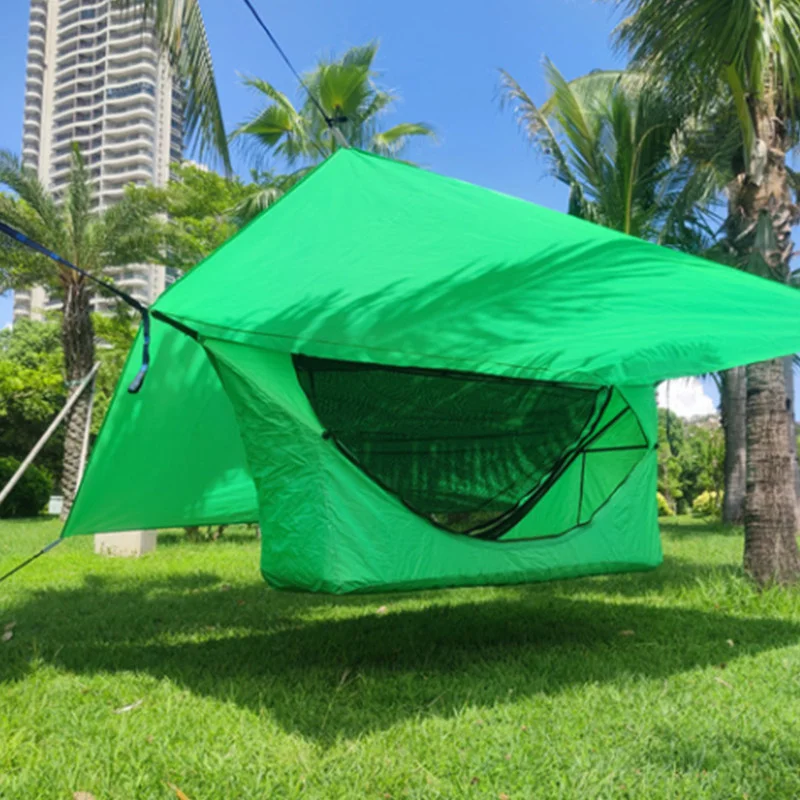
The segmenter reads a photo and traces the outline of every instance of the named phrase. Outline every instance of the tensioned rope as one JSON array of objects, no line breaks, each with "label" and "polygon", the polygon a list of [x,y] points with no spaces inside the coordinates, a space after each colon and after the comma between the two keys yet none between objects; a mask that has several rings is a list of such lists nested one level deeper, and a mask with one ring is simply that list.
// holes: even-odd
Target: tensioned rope
[{"label": "tensioned rope", "polygon": [[63,537],[60,537],[44,547],[39,551],[16,566],[6,573],[0,576],[0,583],[1,583],[40,557],[54,548],[63,541]]},{"label": "tensioned rope", "polygon": [[336,123],[346,121],[345,118],[331,117],[325,110],[320,101],[314,94],[301,75],[296,69],[276,38],[261,17],[250,0],[243,1],[259,25],[265,33],[281,57],[307,94],[312,103],[319,112],[334,137],[341,146],[349,148],[349,144]]},{"label": "tensioned rope", "polygon": [[151,310],[146,305],[113,284],[105,281],[68,261],[58,254],[32,239],[25,234],[0,220],[0,232],[21,244],[49,258],[55,262],[73,271],[113,294],[140,313],[142,320],[143,339],[142,366],[132,382],[128,388],[129,393],[137,393],[141,388],[150,365],[150,315],[159,320],[194,338],[198,338],[196,332],[156,310]]}]

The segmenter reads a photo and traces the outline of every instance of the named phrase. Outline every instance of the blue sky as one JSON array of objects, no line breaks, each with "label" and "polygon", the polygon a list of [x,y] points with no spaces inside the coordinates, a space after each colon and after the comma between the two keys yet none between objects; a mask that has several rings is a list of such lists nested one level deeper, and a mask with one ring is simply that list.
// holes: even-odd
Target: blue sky
[{"label": "blue sky", "polygon": [[[400,6],[364,0],[342,0],[334,5],[330,0],[254,0],[257,7],[299,70],[311,67],[319,56],[378,38],[382,44],[377,62],[385,83],[398,91],[403,98],[393,118],[397,121],[425,121],[435,126],[440,141],[415,148],[414,158],[435,170],[563,210],[566,194],[550,177],[543,177],[542,166],[519,135],[508,112],[500,112],[496,98],[499,66],[509,70],[537,100],[545,95],[541,59],[546,54],[569,76],[619,63],[608,44],[613,21],[610,5],[584,0],[496,0],[490,9],[485,4],[409,0]],[[261,76],[291,94],[296,82],[240,0],[202,0],[226,125],[231,128],[255,110],[256,98],[241,83],[240,74]],[[0,28],[0,101],[0,147],[19,152],[21,144],[28,6],[28,0],[3,0],[3,24]],[[0,328],[10,320],[9,297],[0,300]],[[235,154],[235,168],[247,174],[247,163],[240,152]]]},{"label": "blue sky", "polygon": [[[298,69],[310,68],[321,54],[340,53],[347,47],[376,39],[382,42],[377,62],[385,84],[397,90],[401,96],[393,121],[424,121],[435,126],[439,143],[416,146],[411,157],[434,170],[564,211],[567,192],[544,172],[542,163],[521,138],[508,111],[501,111],[497,102],[498,68],[507,69],[537,102],[545,98],[542,59],[547,55],[567,77],[623,64],[610,47],[609,36],[616,20],[612,4],[587,0],[496,0],[491,6],[476,2],[408,0],[400,6],[368,0],[303,0],[253,0]],[[296,82],[240,0],[201,0],[213,55],[223,111],[229,129],[248,117],[256,109],[256,98],[241,83],[241,74],[261,76],[291,94]],[[3,0],[3,24],[0,28],[0,98],[0,147],[18,152],[21,144],[28,0]],[[11,320],[11,300],[0,296],[0,329]],[[238,152],[233,155],[236,170],[247,175],[247,160]]]}]

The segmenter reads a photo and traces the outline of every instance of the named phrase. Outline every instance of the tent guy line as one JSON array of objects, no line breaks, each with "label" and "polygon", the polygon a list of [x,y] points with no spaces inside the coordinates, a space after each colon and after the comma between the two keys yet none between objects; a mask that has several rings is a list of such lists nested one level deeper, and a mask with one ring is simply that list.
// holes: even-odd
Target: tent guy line
[{"label": "tent guy line", "polygon": [[129,386],[128,391],[133,394],[138,393],[150,366],[150,319],[151,315],[189,336],[196,339],[198,334],[188,327],[156,310],[151,309],[112,283],[102,280],[68,261],[58,254],[42,245],[4,222],[0,221],[0,232],[19,243],[86,278],[115,295],[138,312],[142,318],[142,364],[139,371]]},{"label": "tent guy line", "polygon": [[0,577],[0,583],[1,583],[34,561],[54,548],[64,540],[63,536],[62,536],[45,546],[39,551],[22,562]]},{"label": "tent guy line", "polygon": [[347,121],[342,117],[331,117],[327,114],[318,98],[313,93],[301,75],[296,69],[289,58],[255,8],[249,0],[243,0],[255,19],[290,70],[306,92],[340,146],[350,148],[349,143],[337,126],[338,122]]}]

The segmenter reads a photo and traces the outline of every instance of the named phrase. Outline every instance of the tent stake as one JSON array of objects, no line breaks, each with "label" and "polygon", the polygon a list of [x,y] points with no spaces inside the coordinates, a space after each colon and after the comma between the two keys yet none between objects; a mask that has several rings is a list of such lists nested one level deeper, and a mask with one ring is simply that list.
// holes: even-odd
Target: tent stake
[{"label": "tent stake", "polygon": [[50,438],[61,422],[74,405],[89,383],[93,381],[101,362],[96,362],[88,375],[84,378],[45,432],[40,438],[7,483],[0,492],[0,505],[5,500],[21,477]]}]

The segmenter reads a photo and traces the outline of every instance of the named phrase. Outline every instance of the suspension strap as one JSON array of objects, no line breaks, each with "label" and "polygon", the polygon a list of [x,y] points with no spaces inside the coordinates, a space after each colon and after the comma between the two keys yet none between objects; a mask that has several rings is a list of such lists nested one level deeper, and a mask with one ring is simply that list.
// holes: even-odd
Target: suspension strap
[{"label": "suspension strap", "polygon": [[[12,239],[59,264],[73,271],[108,291],[136,310],[142,317],[143,339],[142,365],[139,371],[128,388],[128,393],[137,393],[142,386],[150,365],[150,311],[148,307],[135,298],[113,284],[95,276],[68,261],[56,253],[30,238],[20,231],[0,221],[0,231]],[[155,310],[151,313],[158,319],[170,325],[185,334],[197,339],[197,332]]]}]

